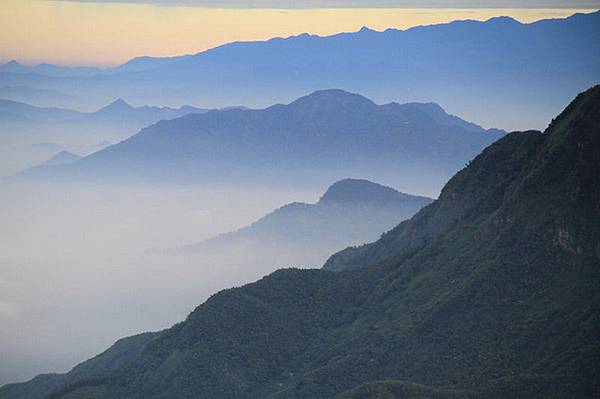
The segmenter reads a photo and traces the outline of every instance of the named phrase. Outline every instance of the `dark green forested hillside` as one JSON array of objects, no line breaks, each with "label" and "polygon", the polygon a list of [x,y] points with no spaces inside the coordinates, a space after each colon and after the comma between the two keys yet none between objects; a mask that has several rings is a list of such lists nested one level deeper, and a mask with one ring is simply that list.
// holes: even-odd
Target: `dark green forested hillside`
[{"label": "dark green forested hillside", "polygon": [[250,285],[222,291],[194,310],[187,319],[156,337],[132,362],[101,377],[82,380],[53,394],[53,398],[97,397],[104,398],[572,398],[597,397],[600,390],[600,181],[600,85],[578,96],[545,132],[514,132],[492,145],[449,181],[439,199],[371,245],[346,250],[332,257],[322,270],[280,270]]}]

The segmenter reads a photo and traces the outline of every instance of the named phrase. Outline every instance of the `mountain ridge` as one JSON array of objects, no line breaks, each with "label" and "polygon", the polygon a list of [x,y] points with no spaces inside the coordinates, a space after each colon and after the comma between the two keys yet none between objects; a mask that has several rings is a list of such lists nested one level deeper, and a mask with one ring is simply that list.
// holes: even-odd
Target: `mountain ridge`
[{"label": "mountain ridge", "polygon": [[[431,202],[430,198],[402,193],[392,188],[363,179],[348,178],[332,183],[316,203],[293,202],[281,206],[252,223],[234,231],[222,234],[199,243],[185,246],[181,251],[188,254],[219,251],[230,253],[240,245],[239,252],[251,257],[252,247],[276,248],[276,252],[282,252],[286,256],[280,255],[273,257],[281,264],[305,267],[309,266],[316,267],[323,262],[310,262],[295,260],[300,258],[315,259],[326,255],[336,248],[343,248],[353,243],[367,242],[379,236],[381,232],[391,228],[401,221],[411,216],[424,206]],[[302,254],[307,247],[311,247],[311,257],[294,255],[294,253]],[[271,260],[262,252],[266,264]]]},{"label": "mountain ridge", "polygon": [[598,388],[600,298],[598,298],[600,247],[600,129],[600,85],[580,94],[543,132],[513,132],[491,145],[448,182],[439,198],[368,247],[374,249],[368,257],[354,249],[345,257],[361,267],[343,271],[283,269],[273,273],[252,284],[221,291],[196,308],[187,319],[158,335],[132,362],[97,379],[85,380],[57,392],[52,399],[87,393],[101,398],[208,397],[235,398],[361,398],[415,395],[444,398],[553,398],[593,397]]},{"label": "mountain ridge", "polygon": [[54,112],[60,115],[60,119],[67,121],[70,119],[75,119],[84,117],[89,118],[100,118],[104,116],[111,116],[112,113],[135,112],[144,111],[169,112],[175,115],[180,111],[185,111],[206,112],[207,110],[190,106],[183,106],[177,109],[166,107],[143,106],[135,107],[128,103],[123,98],[119,98],[93,112],[82,112],[67,108],[53,107],[42,107],[28,104],[23,102],[6,99],[0,99],[0,111],[5,112],[2,108],[10,108],[18,110],[25,110],[31,113]]},{"label": "mountain ridge", "polygon": [[[313,35],[301,35],[258,42],[236,42],[226,44],[149,69],[84,77],[54,78],[38,74],[20,74],[0,72],[1,85],[25,85],[48,88],[67,93],[75,93],[84,88],[89,95],[86,101],[96,107],[115,96],[126,97],[137,103],[159,103],[173,106],[187,103],[206,104],[215,109],[228,104],[245,104],[253,108],[263,108],[269,104],[287,102],[303,94],[324,87],[340,87],[350,91],[363,93],[379,102],[400,98],[404,102],[426,99],[451,106],[450,111],[485,126],[494,126],[512,130],[540,129],[574,94],[599,82],[600,44],[591,38],[600,36],[600,11],[525,24],[503,23],[503,19],[484,21],[465,21],[417,27],[406,30],[363,31],[320,37]],[[243,84],[247,90],[237,90]]]},{"label": "mountain ridge", "polygon": [[[567,115],[576,111],[584,96],[592,97],[592,103],[600,101],[600,86],[596,86],[586,92],[579,95],[569,105],[548,127],[543,134],[535,131],[513,133],[497,142],[513,140],[517,137],[523,137],[524,142],[537,143],[541,141],[557,141],[561,143],[567,137],[559,135],[565,119],[569,120]],[[325,269],[332,270],[355,269],[360,267],[363,257],[371,259],[377,258],[377,253],[382,250],[371,244],[346,250],[332,256],[325,265]],[[408,240],[408,236],[412,227],[400,225],[395,229],[384,236],[378,245],[387,245],[385,252],[391,252],[390,246],[396,246],[399,241],[403,241],[407,247],[398,247],[394,250],[399,253],[417,245],[419,241],[425,242],[432,239],[433,235],[445,234],[446,229],[454,226],[450,224],[440,231],[432,230],[422,237],[415,240],[414,236]],[[457,193],[452,191],[453,183],[465,174],[460,172],[447,183],[439,198],[456,197]],[[458,221],[464,218],[466,214],[458,213],[451,220]],[[483,160],[490,151],[486,148],[478,158]],[[345,264],[345,258],[355,258],[354,263]],[[459,206],[452,211],[455,213],[463,208]],[[587,126],[588,131],[594,131],[593,126]],[[428,212],[437,212],[432,209],[427,209]],[[418,220],[411,223],[419,224]],[[592,155],[587,156],[593,159]],[[563,182],[557,181],[557,184]]]},{"label": "mountain ridge", "polygon": [[[336,89],[313,92],[286,105],[277,104],[261,110],[243,110],[239,109],[192,114],[169,121],[162,121],[143,129],[137,134],[117,144],[95,153],[67,167],[48,169],[43,179],[54,178],[111,180],[117,176],[121,179],[160,181],[180,180],[189,181],[241,181],[256,183],[296,179],[297,184],[303,184],[313,178],[318,185],[337,180],[340,176],[359,175],[378,181],[399,181],[395,185],[406,184],[412,180],[410,171],[422,169],[434,176],[440,183],[487,145],[505,133],[498,130],[487,130],[448,114],[431,116],[430,105],[378,105],[363,96]],[[433,182],[426,190],[402,188],[411,192],[436,192]]]},{"label": "mountain ridge", "polygon": [[160,120],[174,118],[191,113],[206,112],[206,110],[189,106],[183,106],[179,108],[141,106],[135,107],[127,103],[122,99],[114,101],[92,112],[82,112],[66,108],[36,106],[11,100],[0,99],[0,127],[5,145],[0,146],[0,157],[3,161],[0,166],[0,178],[7,178],[46,160],[52,153],[41,154],[25,150],[26,146],[43,142],[53,142],[79,153],[89,154],[109,144],[122,141],[142,128]]},{"label": "mountain ridge", "polygon": [[[0,65],[0,71],[6,71],[24,73],[39,71],[50,68],[70,70],[88,70],[92,72],[104,73],[127,72],[159,68],[180,60],[185,60],[222,47],[242,43],[258,43],[272,41],[279,41],[288,39],[313,37],[318,38],[326,38],[344,35],[348,35],[364,33],[407,32],[413,30],[455,24],[479,24],[502,23],[506,22],[516,25],[533,25],[546,23],[546,21],[567,21],[580,18],[589,14],[583,13],[576,13],[572,15],[564,18],[548,18],[528,23],[523,23],[510,16],[503,16],[491,17],[486,20],[477,20],[469,19],[457,20],[447,23],[438,23],[414,26],[406,29],[392,28],[388,28],[381,30],[377,30],[364,26],[355,31],[342,32],[325,35],[312,34],[304,32],[283,37],[274,37],[266,40],[248,41],[235,41],[218,45],[214,47],[194,53],[174,56],[166,56],[158,57],[146,55],[134,57],[114,67],[100,68],[89,66],[78,67],[76,66],[64,66],[47,63],[41,63],[30,66],[23,65],[16,60],[11,60]],[[152,65],[153,61],[157,65]]]}]

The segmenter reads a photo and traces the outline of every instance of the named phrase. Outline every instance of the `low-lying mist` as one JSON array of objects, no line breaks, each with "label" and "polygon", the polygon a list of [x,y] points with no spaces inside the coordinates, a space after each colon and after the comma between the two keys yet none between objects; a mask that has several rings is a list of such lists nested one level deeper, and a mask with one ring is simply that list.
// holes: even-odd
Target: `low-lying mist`
[{"label": "low-lying mist", "polygon": [[[271,271],[260,265],[261,253],[233,251],[215,256],[171,256],[157,255],[163,250],[197,242],[248,224],[281,205],[293,201],[314,202],[325,187],[302,191],[290,189],[237,189],[229,187],[151,186],[59,186],[6,184],[0,187],[0,344],[0,384],[26,380],[39,373],[67,371],[76,364],[104,350],[120,337],[143,331],[163,329],[183,319],[196,306],[218,290],[252,281]],[[242,259],[246,268],[239,269]]]}]

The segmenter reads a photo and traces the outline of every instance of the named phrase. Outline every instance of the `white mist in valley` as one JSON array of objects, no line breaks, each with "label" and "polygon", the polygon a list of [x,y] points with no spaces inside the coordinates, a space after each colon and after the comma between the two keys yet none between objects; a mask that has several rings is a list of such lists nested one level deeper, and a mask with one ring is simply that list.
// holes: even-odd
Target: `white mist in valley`
[{"label": "white mist in valley", "polygon": [[[11,185],[0,185],[0,347],[0,384],[28,379],[39,373],[64,371],[109,347],[116,339],[139,332],[163,329],[182,319],[196,306],[218,290],[255,280],[273,270],[268,261],[261,265],[261,255],[247,248],[243,251],[222,252],[214,256],[178,256],[160,255],[162,250],[199,242],[213,236],[245,226],[283,204],[295,201],[314,202],[325,187],[301,191],[289,189],[236,189],[228,187],[213,188],[179,185],[159,186]],[[280,266],[321,266],[280,264]]]}]

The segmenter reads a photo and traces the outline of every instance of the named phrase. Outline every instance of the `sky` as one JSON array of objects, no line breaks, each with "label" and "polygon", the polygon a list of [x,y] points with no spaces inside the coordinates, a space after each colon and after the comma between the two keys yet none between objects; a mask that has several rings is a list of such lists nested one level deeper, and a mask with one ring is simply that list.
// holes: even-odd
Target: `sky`
[{"label": "sky", "polygon": [[598,1],[588,0],[573,0],[569,1],[559,0],[46,0],[50,1],[94,2],[115,3],[127,3],[173,5],[188,5],[224,8],[222,7],[243,8],[263,7],[286,8],[326,8],[330,7],[341,8],[351,8],[355,7],[364,8],[378,7],[389,8],[401,7],[406,8],[414,7],[425,8],[544,8],[559,8],[590,7],[595,9],[598,5]]},{"label": "sky", "polygon": [[251,1],[229,0],[118,0],[101,1],[1,0],[0,5],[0,62],[15,60],[27,65],[44,62],[66,65],[115,66],[137,56],[170,56],[195,53],[232,41],[263,40],[275,37],[285,37],[306,32],[321,35],[328,35],[344,31],[356,31],[364,25],[376,30],[391,28],[405,29],[413,26],[447,22],[458,19],[471,19],[484,20],[493,16],[507,15],[526,23],[545,18],[562,17],[600,7],[600,1],[581,0],[568,2],[552,0],[527,0],[518,2],[509,0],[432,1],[356,0],[261,0]]}]

